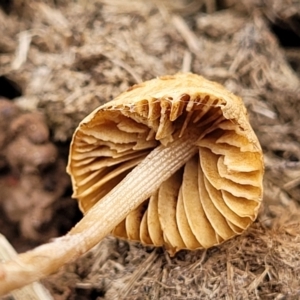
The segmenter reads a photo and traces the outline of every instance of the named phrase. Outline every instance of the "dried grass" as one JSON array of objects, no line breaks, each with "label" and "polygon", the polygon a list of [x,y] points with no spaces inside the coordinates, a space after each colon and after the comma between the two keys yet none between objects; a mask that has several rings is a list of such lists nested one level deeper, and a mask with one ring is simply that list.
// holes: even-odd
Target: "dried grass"
[{"label": "dried grass", "polygon": [[95,295],[108,299],[295,299],[300,297],[298,254],[300,250],[299,206],[300,200],[300,136],[299,132],[300,94],[299,70],[300,66],[299,48],[283,49],[271,29],[272,24],[282,24],[298,33],[299,5],[297,1],[224,0],[220,1],[205,0],[149,1],[100,0],[86,1],[19,1],[14,2],[9,16],[0,11],[0,25],[6,33],[0,43],[0,74],[14,81],[22,88],[23,96],[15,100],[19,105],[30,110],[39,109],[45,113],[55,141],[68,141],[79,121],[95,107],[109,100],[134,83],[164,74],[171,74],[182,70],[196,72],[221,83],[243,98],[248,109],[250,119],[264,149],[266,166],[264,206],[258,221],[245,234],[219,247],[207,251],[181,252],[171,260],[163,250],[146,249],[139,245],[128,244],[109,237],[83,259],[67,267],[45,282],[58,299],[78,299]]},{"label": "dried grass", "polygon": [[[71,299],[75,292],[84,291],[86,298],[92,290],[101,299],[208,299],[298,299],[300,295],[300,289],[298,279],[300,275],[300,264],[298,259],[300,238],[299,234],[300,226],[299,219],[300,213],[294,207],[280,208],[278,218],[273,220],[272,226],[267,226],[269,220],[256,222],[250,229],[241,236],[231,240],[220,246],[204,251],[181,251],[172,259],[161,249],[146,249],[140,245],[118,240],[109,236],[86,256],[76,263],[66,267],[60,272],[44,283],[53,291],[58,288],[57,281],[64,279],[68,284],[70,290],[64,289],[56,292],[64,292],[64,299]],[[82,274],[77,270],[84,265],[85,273],[82,280]]]}]

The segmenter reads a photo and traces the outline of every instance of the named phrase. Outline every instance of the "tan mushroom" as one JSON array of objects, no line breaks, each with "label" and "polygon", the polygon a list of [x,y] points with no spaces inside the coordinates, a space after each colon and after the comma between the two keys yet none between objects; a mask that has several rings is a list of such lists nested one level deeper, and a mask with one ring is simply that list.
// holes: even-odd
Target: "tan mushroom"
[{"label": "tan mushroom", "polygon": [[[70,152],[68,170],[72,179],[74,193],[85,216],[66,236],[19,256],[19,262],[6,262],[0,267],[6,284],[12,289],[56,271],[62,264],[75,258],[92,247],[110,232],[120,237],[140,241],[145,245],[165,246],[172,255],[181,249],[191,249],[206,248],[219,244],[244,231],[256,219],[262,196],[263,163],[261,147],[248,121],[246,110],[240,98],[227,91],[223,86],[207,80],[200,76],[188,73],[157,78],[132,87],[112,101],[98,108],[82,121],[74,134]],[[0,282],[0,293],[9,291]]]}]

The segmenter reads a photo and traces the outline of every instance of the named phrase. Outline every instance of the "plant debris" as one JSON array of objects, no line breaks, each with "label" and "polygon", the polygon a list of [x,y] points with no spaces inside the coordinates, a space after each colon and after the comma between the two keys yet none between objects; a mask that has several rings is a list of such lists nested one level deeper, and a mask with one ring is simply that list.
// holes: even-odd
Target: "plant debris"
[{"label": "plant debris", "polygon": [[[209,251],[180,252],[171,260],[163,249],[155,250],[109,237],[82,259],[67,266],[44,282],[57,299],[84,299],[88,297],[102,299],[189,299],[213,298],[256,299],[293,299],[299,297],[299,268],[297,255],[300,251],[299,235],[300,171],[300,145],[299,122],[300,106],[299,5],[298,1],[224,0],[129,1],[113,0],[72,1],[68,0],[26,1],[6,1],[0,12],[0,25],[2,32],[0,43],[0,76],[9,79],[22,91],[22,95],[12,100],[18,107],[13,110],[26,110],[25,114],[42,112],[52,133],[50,137],[52,142],[68,143],[74,130],[80,121],[96,107],[110,100],[133,84],[158,76],[191,71],[223,84],[230,90],[242,97],[249,113],[250,121],[261,143],[265,156],[264,205],[257,222],[243,235]],[[16,232],[5,228],[7,216],[4,210],[0,220],[2,228],[16,240]],[[60,219],[67,219],[66,212],[61,209],[51,214]],[[287,36],[293,36],[292,43],[283,39],[282,32]],[[0,164],[7,160],[7,156],[1,153]],[[7,120],[5,129],[13,125]],[[1,96],[4,87],[0,86]],[[64,151],[60,155],[68,156]]]},{"label": "plant debris", "polygon": [[[88,254],[75,263],[66,266],[59,272],[44,282],[48,288],[60,295],[64,295],[65,299],[72,299],[74,294],[85,296],[95,295],[102,299],[200,299],[225,299],[229,296],[233,299],[275,299],[297,299],[300,295],[298,277],[300,273],[300,264],[298,259],[300,236],[299,211],[294,215],[295,205],[286,209],[280,208],[278,212],[283,216],[273,221],[272,227],[267,226],[263,220],[257,222],[242,235],[223,244],[205,251],[181,251],[174,258],[170,258],[166,252],[161,249],[145,248],[138,244],[130,243],[110,237],[105,239]],[[58,280],[63,280],[64,284],[60,286],[56,285]],[[286,211],[291,212],[287,216]]]}]

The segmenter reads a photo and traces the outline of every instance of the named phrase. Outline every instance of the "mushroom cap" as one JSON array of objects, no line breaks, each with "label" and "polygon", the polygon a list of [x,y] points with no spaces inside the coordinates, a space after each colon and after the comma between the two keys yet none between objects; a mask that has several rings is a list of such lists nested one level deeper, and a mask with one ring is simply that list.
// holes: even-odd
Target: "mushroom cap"
[{"label": "mushroom cap", "polygon": [[263,160],[261,147],[248,119],[246,109],[241,99],[228,91],[221,85],[191,73],[180,73],[173,76],[164,76],[135,85],[111,101],[97,108],[80,123],[73,136],[67,170],[71,176],[74,192],[73,197],[78,199],[80,208],[85,213],[111,190],[160,143],[166,146],[189,130],[196,131],[199,137],[196,144],[199,150],[179,171],[169,177],[152,196],[135,209],[119,224],[115,228],[112,233],[119,237],[142,242],[147,245],[164,246],[171,252],[186,249],[206,248],[219,244],[244,231],[256,219],[262,198]]}]

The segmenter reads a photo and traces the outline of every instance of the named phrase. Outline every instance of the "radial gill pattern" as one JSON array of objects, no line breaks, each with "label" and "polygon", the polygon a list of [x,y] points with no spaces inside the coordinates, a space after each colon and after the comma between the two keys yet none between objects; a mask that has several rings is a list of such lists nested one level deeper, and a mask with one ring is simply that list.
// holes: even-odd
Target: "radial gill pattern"
[{"label": "radial gill pattern", "polygon": [[72,176],[74,195],[78,200],[82,211],[86,212],[115,186],[138,164],[144,159],[151,150],[161,144],[167,147],[170,142],[181,137],[185,132],[191,130],[199,135],[196,144],[199,150],[179,171],[169,177],[153,195],[127,216],[113,231],[114,235],[131,240],[140,241],[145,245],[164,246],[172,253],[182,249],[207,248],[220,243],[244,231],[255,219],[261,202],[263,169],[262,154],[259,143],[248,121],[245,108],[241,100],[229,92],[222,86],[193,74],[177,74],[179,75],[158,78],[133,87],[114,100],[97,109],[81,123],[73,138],[68,171]]}]

